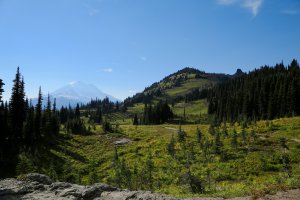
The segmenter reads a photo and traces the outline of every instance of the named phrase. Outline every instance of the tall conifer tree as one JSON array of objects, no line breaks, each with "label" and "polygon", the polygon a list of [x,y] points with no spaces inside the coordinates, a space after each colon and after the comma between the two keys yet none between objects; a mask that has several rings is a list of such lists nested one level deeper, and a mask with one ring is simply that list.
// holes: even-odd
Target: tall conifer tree
[{"label": "tall conifer tree", "polygon": [[38,101],[36,105],[35,111],[34,128],[35,136],[35,140],[40,140],[41,138],[42,119],[42,100],[43,100],[42,96],[41,87],[39,88]]},{"label": "tall conifer tree", "polygon": [[10,119],[10,128],[12,132],[11,131],[10,139],[14,141],[19,141],[22,139],[23,135],[22,133],[23,125],[25,118],[25,98],[24,85],[24,81],[25,80],[21,79],[21,74],[18,66],[16,75],[14,80],[14,84],[12,90],[9,107]]}]

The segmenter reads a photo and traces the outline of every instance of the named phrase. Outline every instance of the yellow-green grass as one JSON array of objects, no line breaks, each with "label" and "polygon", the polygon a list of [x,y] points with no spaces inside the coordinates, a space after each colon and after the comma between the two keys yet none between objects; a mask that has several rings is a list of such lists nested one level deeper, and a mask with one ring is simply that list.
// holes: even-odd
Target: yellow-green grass
[{"label": "yellow-green grass", "polygon": [[127,112],[129,112],[131,114],[135,114],[142,115],[144,111],[144,104],[142,103],[136,103],[138,104],[134,104],[134,106],[130,107],[127,108]]},{"label": "yellow-green grass", "polygon": [[184,102],[176,103],[173,109],[172,109],[174,114],[179,115],[177,116],[182,116],[184,112],[184,107],[185,109],[185,113],[187,116],[190,115],[198,116],[203,114],[207,114],[208,104],[206,99],[201,99],[203,100],[199,100],[186,103]]},{"label": "yellow-green grass", "polygon": [[[173,108],[172,106],[171,108],[173,112],[176,116],[181,117],[183,118],[184,114],[184,107],[185,109],[185,114],[186,118],[184,118],[188,121],[195,122],[199,120],[199,116],[202,119],[207,113],[208,105],[207,100],[203,99],[186,103],[182,102],[176,103]],[[132,116],[126,116],[118,120],[117,121],[121,124],[132,124],[132,119],[134,114],[138,114],[138,118],[143,116],[144,108],[144,104],[140,103],[138,104],[134,104],[134,106],[130,107],[128,107],[128,112]],[[125,119],[125,122],[122,120]]]},{"label": "yellow-green grass", "polygon": [[181,85],[182,86],[171,88],[173,89],[167,89],[166,92],[167,95],[172,97],[177,96],[183,95],[187,93],[189,91],[193,89],[200,88],[198,87],[203,87],[203,86],[208,84],[212,84],[212,82],[206,79],[193,79],[191,80],[190,80]]},{"label": "yellow-green grass", "polygon": [[[220,156],[212,154],[209,162],[204,162],[203,153],[197,141],[196,132],[197,126],[201,131],[206,141],[214,141],[214,136],[208,133],[209,125],[182,125],[182,129],[187,133],[186,140],[184,144],[177,142],[175,146],[176,152],[175,159],[168,154],[167,146],[173,136],[177,141],[178,126],[169,124],[144,126],[120,125],[118,133],[110,134],[104,134],[100,126],[96,126],[96,134],[88,136],[81,136],[75,135],[71,137],[66,137],[59,145],[59,150],[53,148],[51,152],[66,161],[67,161],[75,172],[82,171],[82,176],[81,183],[85,184],[89,183],[88,173],[84,173],[85,169],[89,167],[91,162],[95,162],[99,182],[110,183],[109,181],[113,174],[113,170],[112,166],[114,154],[114,146],[113,142],[121,138],[128,138],[132,140],[131,143],[116,147],[120,158],[124,159],[129,168],[133,171],[134,165],[137,163],[139,171],[143,167],[150,152],[153,158],[155,168],[153,173],[154,179],[154,191],[161,192],[180,197],[199,196],[221,196],[228,197],[246,195],[251,195],[255,196],[270,192],[274,192],[283,188],[290,188],[299,186],[300,180],[300,167],[299,169],[300,158],[299,154],[300,148],[300,117],[294,117],[275,120],[269,122],[265,121],[260,121],[255,124],[250,125],[245,129],[250,139],[248,144],[243,144],[241,133],[242,128],[236,124],[232,127],[227,123],[228,137],[221,136],[221,140],[224,144],[223,151],[229,155],[235,157],[223,162]],[[190,151],[192,146],[193,148],[195,159],[191,161],[190,168],[192,174],[200,179],[206,187],[204,194],[194,194],[189,190],[189,186],[181,182],[180,178],[189,170],[186,164],[186,153]],[[291,175],[289,178],[283,167],[275,161],[279,159],[283,151],[280,145],[279,138],[286,137],[288,149],[286,151],[291,161]],[[236,149],[231,146],[231,137],[234,128],[237,132],[239,145]],[[264,160],[270,161],[270,166],[274,170],[263,170],[262,167]],[[252,129],[254,129],[258,137],[256,141],[249,136]],[[209,188],[207,172],[209,168],[211,172],[211,184]],[[156,184],[160,181],[160,187]],[[220,132],[224,128],[220,128]]]}]

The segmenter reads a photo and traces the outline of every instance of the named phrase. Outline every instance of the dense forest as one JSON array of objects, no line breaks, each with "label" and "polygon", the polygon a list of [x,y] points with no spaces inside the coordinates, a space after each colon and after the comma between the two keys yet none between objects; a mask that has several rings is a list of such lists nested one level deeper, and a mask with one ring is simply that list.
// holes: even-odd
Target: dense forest
[{"label": "dense forest", "polygon": [[[148,125],[151,124],[161,124],[166,122],[172,119],[174,114],[169,106],[167,101],[163,102],[164,101],[159,101],[156,105],[146,104],[145,103],[143,117],[140,122],[142,124]],[[134,123],[136,123],[136,120],[134,120]]]},{"label": "dense forest", "polygon": [[273,67],[267,66],[262,67],[251,72],[227,81],[218,85],[211,91],[208,99],[209,103],[208,113],[213,114],[217,122],[226,121],[232,122],[234,121],[272,119],[282,117],[286,117],[298,115],[300,114],[300,88],[300,69],[297,61],[293,60],[290,65],[285,66],[281,63]]},{"label": "dense forest", "polygon": [[[42,149],[51,144],[52,139],[59,133],[60,126],[58,113],[55,101],[51,104],[49,96],[48,97],[47,105],[44,109],[42,106],[42,97],[41,88],[39,89],[38,100],[37,104],[35,106],[30,103],[32,102],[25,98],[25,85],[24,80],[18,68],[14,81],[11,97],[9,101],[4,103],[1,98],[0,115],[0,169],[0,175],[1,177],[8,174],[13,174],[18,161],[17,155],[21,152],[26,152],[33,155],[37,155]],[[0,97],[2,97],[2,92],[4,92],[2,88],[4,84],[1,79],[0,84]]]}]

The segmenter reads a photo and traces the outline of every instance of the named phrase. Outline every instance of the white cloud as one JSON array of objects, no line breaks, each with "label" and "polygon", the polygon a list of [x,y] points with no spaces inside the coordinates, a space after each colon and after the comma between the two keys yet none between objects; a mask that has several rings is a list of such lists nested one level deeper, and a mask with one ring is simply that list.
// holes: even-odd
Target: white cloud
[{"label": "white cloud", "polygon": [[111,68],[105,68],[101,70],[101,71],[109,73],[113,72],[113,69]]},{"label": "white cloud", "polygon": [[217,4],[224,6],[233,5],[238,5],[251,11],[252,15],[255,17],[257,15],[260,8],[262,6],[263,0],[217,0]]},{"label": "white cloud", "polygon": [[140,58],[142,61],[146,61],[147,59],[147,57],[143,56],[144,57],[140,57]]},{"label": "white cloud", "polygon": [[252,11],[253,16],[256,16],[257,15],[260,8],[263,2],[263,0],[245,0],[243,4],[243,7],[250,9],[251,13]]}]

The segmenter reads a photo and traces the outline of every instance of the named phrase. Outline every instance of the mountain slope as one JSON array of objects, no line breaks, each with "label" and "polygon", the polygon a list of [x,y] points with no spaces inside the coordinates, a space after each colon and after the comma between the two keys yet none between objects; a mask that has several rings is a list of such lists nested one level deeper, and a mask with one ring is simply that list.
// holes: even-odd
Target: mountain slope
[{"label": "mountain slope", "polygon": [[184,99],[187,96],[192,93],[198,92],[201,93],[201,91],[206,90],[210,88],[216,84],[224,81],[229,79],[235,75],[231,75],[211,73],[206,73],[197,69],[187,67],[178,71],[166,77],[160,81],[155,83],[148,87],[146,87],[144,91],[133,96],[133,97],[125,99],[125,104],[130,105],[137,103],[151,102],[152,100],[166,99],[172,102],[177,102]]}]

